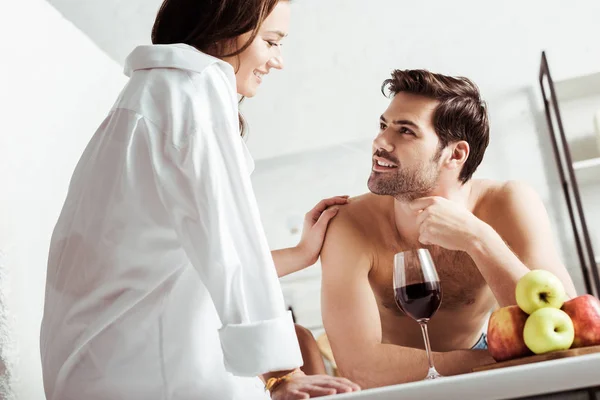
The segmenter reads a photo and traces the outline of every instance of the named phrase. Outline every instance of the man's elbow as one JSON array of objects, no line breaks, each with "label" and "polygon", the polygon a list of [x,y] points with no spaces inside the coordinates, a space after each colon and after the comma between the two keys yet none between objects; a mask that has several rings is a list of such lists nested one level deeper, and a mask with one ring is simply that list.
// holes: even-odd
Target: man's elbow
[{"label": "man's elbow", "polygon": [[351,365],[343,365],[338,364],[338,375],[342,377],[346,378],[359,385],[362,389],[366,389],[378,387],[383,385],[376,381],[372,375],[371,369],[366,366],[364,362],[359,361]]},{"label": "man's elbow", "polygon": [[338,375],[346,378],[356,383],[363,389],[375,388],[385,386],[392,384],[408,382],[409,380],[402,379],[401,374],[394,373],[392,381],[391,371],[387,370],[381,370],[382,360],[375,355],[377,351],[373,351],[368,353],[364,353],[351,359],[337,363]]},{"label": "man's elbow", "polygon": [[[334,351],[335,362],[337,370],[337,374],[350,380],[358,384],[363,389],[374,387],[371,376],[374,370],[371,364],[375,358],[376,349],[372,349],[371,351],[361,351],[355,348],[349,352],[335,353]],[[358,347],[364,349],[365,345]]]},{"label": "man's elbow", "polygon": [[390,376],[390,372],[383,372],[370,368],[348,368],[346,369],[337,367],[339,376],[344,377],[359,385],[363,390],[410,382],[418,380],[419,379],[413,379],[409,373],[402,373],[402,371],[394,371],[393,376]]}]

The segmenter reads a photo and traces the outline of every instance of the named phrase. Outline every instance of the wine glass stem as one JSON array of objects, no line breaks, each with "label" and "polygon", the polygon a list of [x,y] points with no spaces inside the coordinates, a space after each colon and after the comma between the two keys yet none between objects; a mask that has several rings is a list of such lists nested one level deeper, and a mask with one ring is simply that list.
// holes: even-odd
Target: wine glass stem
[{"label": "wine glass stem", "polygon": [[435,370],[432,359],[431,349],[428,334],[427,326],[427,322],[425,321],[421,321],[423,322],[419,322],[422,332],[425,344],[426,352],[428,360],[430,370]]}]

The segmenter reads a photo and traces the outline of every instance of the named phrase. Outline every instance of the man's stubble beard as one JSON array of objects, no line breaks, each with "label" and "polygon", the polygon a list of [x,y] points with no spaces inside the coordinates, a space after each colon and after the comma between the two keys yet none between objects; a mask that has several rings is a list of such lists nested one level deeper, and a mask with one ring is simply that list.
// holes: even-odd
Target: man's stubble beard
[{"label": "man's stubble beard", "polygon": [[372,171],[368,181],[368,187],[371,192],[378,195],[389,195],[402,202],[411,202],[419,198],[428,196],[435,188],[438,182],[439,174],[439,168],[437,164],[441,154],[438,152],[430,161],[412,169],[404,168],[400,165],[395,172],[384,173]]}]

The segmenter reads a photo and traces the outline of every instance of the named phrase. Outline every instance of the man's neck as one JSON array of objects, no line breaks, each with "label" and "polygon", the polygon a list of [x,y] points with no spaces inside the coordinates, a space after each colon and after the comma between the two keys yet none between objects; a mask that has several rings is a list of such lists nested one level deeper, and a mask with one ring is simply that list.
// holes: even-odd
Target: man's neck
[{"label": "man's neck", "polygon": [[[418,244],[419,233],[417,223],[417,218],[420,212],[410,208],[410,201],[394,199],[394,214],[396,230],[402,239],[410,244]],[[435,196],[442,197],[460,204],[471,210],[472,206],[470,201],[472,186],[472,182],[469,181],[464,184],[456,184],[437,188],[425,197]]]}]

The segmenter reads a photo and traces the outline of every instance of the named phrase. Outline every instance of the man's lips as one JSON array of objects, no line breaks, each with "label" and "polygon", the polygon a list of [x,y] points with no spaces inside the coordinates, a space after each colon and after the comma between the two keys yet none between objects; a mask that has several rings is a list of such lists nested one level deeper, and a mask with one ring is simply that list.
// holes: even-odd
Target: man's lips
[{"label": "man's lips", "polygon": [[397,163],[395,163],[389,160],[382,157],[377,156],[373,156],[373,164],[376,166],[389,169],[397,167]]},{"label": "man's lips", "polygon": [[399,167],[387,167],[383,165],[379,165],[377,162],[373,162],[373,166],[372,170],[376,172],[390,172],[395,170]]}]

